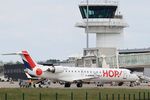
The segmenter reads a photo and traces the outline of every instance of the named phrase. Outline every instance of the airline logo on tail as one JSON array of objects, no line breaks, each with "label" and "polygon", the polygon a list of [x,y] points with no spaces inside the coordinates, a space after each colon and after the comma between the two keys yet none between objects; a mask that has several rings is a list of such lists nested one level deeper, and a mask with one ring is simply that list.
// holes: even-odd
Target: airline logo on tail
[{"label": "airline logo on tail", "polygon": [[25,50],[23,50],[23,51],[15,53],[11,53],[3,54],[1,55],[20,55],[23,61],[24,65],[27,70],[26,69],[26,73],[33,75],[35,75],[39,76],[43,74],[43,70],[39,67],[38,68],[38,64],[30,57],[29,53]]},{"label": "airline logo on tail", "polygon": [[[33,60],[30,56],[27,51],[22,51],[22,55],[21,56],[24,63],[25,67],[31,70],[33,70],[37,65],[38,64],[34,61]],[[38,75],[38,76],[42,75],[43,71],[39,68],[36,68],[35,71],[36,75]]]},{"label": "airline logo on tail", "polygon": [[24,63],[25,67],[32,70],[33,69],[34,69],[37,64],[36,65],[36,61],[35,63],[30,56],[27,51],[22,51],[22,55],[21,56]]}]

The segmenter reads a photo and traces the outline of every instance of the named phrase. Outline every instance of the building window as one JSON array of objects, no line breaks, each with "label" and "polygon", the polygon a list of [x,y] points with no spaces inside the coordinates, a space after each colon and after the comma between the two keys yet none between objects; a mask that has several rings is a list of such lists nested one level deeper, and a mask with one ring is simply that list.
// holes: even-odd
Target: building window
[{"label": "building window", "polygon": [[92,64],[96,64],[96,59],[93,59],[92,62]]}]

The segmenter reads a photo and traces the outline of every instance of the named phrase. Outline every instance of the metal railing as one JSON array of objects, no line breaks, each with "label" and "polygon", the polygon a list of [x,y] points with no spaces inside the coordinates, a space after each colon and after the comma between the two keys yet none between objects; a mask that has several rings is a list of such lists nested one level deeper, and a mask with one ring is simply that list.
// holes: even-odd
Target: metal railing
[{"label": "metal railing", "polygon": [[[92,95],[87,92],[84,93],[86,94],[81,96],[83,97],[79,97],[75,96],[73,92],[68,93],[67,95],[61,94],[56,92],[56,93],[50,96],[46,96],[45,98],[45,95],[41,93],[35,95],[31,95],[23,93],[22,94],[21,98],[14,97],[14,96],[7,93],[4,94],[2,98],[2,96],[1,94],[0,100],[60,100],[64,100],[63,98],[65,96],[69,97],[67,98],[69,99],[64,99],[67,100],[82,100],[80,99],[85,100],[150,100],[150,92],[145,92],[131,93],[117,94],[113,93],[115,94],[104,94],[100,92],[95,95],[97,96],[92,98],[92,99],[88,97],[92,97],[90,96]],[[34,96],[34,99],[33,98]]]}]

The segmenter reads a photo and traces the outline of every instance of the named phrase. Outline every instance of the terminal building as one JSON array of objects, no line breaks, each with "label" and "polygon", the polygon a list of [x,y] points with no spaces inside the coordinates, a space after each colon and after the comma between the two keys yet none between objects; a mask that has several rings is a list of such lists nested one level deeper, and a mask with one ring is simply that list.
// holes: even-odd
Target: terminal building
[{"label": "terminal building", "polygon": [[15,80],[13,81],[18,81],[19,79],[23,80],[27,80],[27,76],[25,74],[24,70],[25,68],[23,64],[4,64],[3,68],[4,72],[4,77],[10,79]]}]

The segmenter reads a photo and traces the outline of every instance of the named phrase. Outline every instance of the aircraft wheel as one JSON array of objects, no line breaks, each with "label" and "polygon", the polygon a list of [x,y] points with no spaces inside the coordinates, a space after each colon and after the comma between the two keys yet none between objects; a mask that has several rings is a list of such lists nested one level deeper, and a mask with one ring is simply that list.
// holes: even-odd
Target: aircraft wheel
[{"label": "aircraft wheel", "polygon": [[66,83],[65,83],[64,87],[70,87],[71,85],[72,84],[68,82]]},{"label": "aircraft wheel", "polygon": [[39,88],[42,88],[42,86],[43,85],[39,84]]},{"label": "aircraft wheel", "polygon": [[132,81],[130,84],[130,87],[134,87],[134,83]]},{"label": "aircraft wheel", "polygon": [[117,85],[120,86],[124,85],[123,84],[123,82],[121,82]]},{"label": "aircraft wheel", "polygon": [[97,87],[103,87],[105,85],[101,84],[97,84]]},{"label": "aircraft wheel", "polygon": [[34,83],[33,87],[36,88],[36,85]]},{"label": "aircraft wheel", "polygon": [[80,83],[77,83],[77,87],[82,87],[83,83],[82,85],[82,82],[78,82]]}]

